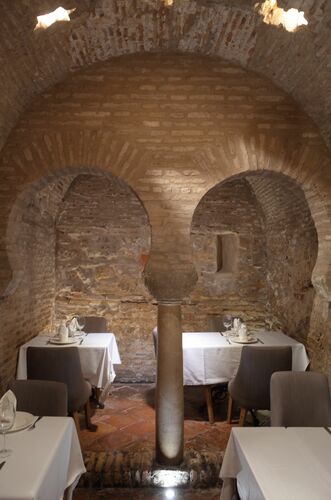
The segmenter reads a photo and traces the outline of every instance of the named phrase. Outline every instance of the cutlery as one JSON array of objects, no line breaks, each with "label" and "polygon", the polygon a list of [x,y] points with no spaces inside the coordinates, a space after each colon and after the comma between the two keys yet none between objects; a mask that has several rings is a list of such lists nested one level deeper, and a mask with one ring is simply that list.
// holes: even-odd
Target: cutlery
[{"label": "cutlery", "polygon": [[258,342],[262,344],[264,344],[264,342],[259,338],[257,338]]},{"label": "cutlery", "polygon": [[83,342],[85,340],[83,339],[85,338],[82,338],[79,343],[80,346]]},{"label": "cutlery", "polygon": [[33,430],[35,428],[36,424],[40,419],[41,421],[42,416],[39,416],[34,422],[30,428],[29,429],[29,430]]},{"label": "cutlery", "polygon": [[330,434],[331,434],[331,430],[327,427],[324,427],[325,430]]},{"label": "cutlery", "polygon": [[0,463],[0,471],[4,465],[5,465],[6,461],[4,461]]}]

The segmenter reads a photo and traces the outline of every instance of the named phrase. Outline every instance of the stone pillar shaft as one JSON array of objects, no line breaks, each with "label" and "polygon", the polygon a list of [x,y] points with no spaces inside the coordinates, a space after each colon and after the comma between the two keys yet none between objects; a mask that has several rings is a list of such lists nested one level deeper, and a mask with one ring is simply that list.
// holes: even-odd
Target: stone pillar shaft
[{"label": "stone pillar shaft", "polygon": [[183,460],[184,416],[183,373],[182,335],[181,320],[181,308],[180,304],[159,304],[158,309],[158,340],[156,402],[156,462],[161,465],[167,465],[172,466],[181,464]]}]

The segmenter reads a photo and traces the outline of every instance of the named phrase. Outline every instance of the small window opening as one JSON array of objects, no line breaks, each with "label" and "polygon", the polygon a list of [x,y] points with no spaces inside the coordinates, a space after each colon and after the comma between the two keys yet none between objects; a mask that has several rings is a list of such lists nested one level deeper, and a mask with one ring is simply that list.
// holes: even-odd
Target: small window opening
[{"label": "small window opening", "polygon": [[293,32],[297,30],[300,26],[308,24],[304,11],[300,11],[295,8],[291,8],[288,10],[278,7],[277,0],[266,0],[262,3],[260,2],[254,5],[257,10],[259,14],[263,16],[263,22],[267,24],[278,26],[282,25],[288,32]]},{"label": "small window opening", "polygon": [[233,233],[225,233],[223,234],[217,235],[216,244],[217,271],[219,273],[235,273],[238,267],[239,245],[239,238],[237,234]]},{"label": "small window opening", "polygon": [[74,9],[76,8],[67,10],[62,7],[59,7],[55,10],[47,14],[39,16],[37,16],[37,23],[34,29],[34,30],[41,29],[39,28],[45,29],[52,25],[54,23],[58,21],[70,21],[70,14],[77,9]]}]

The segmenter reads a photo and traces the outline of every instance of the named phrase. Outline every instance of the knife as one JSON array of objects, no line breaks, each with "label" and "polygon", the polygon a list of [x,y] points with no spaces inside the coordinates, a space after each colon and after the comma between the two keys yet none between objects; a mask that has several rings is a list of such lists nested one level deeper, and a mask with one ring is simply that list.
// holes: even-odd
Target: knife
[{"label": "knife", "polygon": [[5,465],[6,461],[4,461],[0,463],[0,471],[4,465]]}]

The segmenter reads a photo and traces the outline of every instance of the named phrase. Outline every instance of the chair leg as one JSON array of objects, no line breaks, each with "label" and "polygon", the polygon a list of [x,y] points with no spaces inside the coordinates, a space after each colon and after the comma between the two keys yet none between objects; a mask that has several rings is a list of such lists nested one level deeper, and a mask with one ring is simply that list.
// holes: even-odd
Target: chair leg
[{"label": "chair leg", "polygon": [[90,402],[89,400],[85,403],[84,408],[85,418],[86,426],[90,431],[94,432],[96,431],[98,427],[94,424],[92,424],[91,419],[91,411]]},{"label": "chair leg", "polygon": [[227,417],[227,423],[231,424],[232,420],[233,402],[233,400],[229,393],[228,396],[228,400]]},{"label": "chair leg", "polygon": [[213,424],[214,422],[214,416],[212,400],[211,386],[205,386],[204,390],[205,394],[206,403],[207,405],[208,417],[210,424]]},{"label": "chair leg", "polygon": [[101,402],[100,399],[102,393],[102,389],[98,387],[95,387],[95,396],[97,407],[101,409],[104,409],[104,403]]},{"label": "chair leg", "polygon": [[246,418],[247,410],[246,408],[241,408],[240,411],[239,422],[239,426],[243,426]]}]

